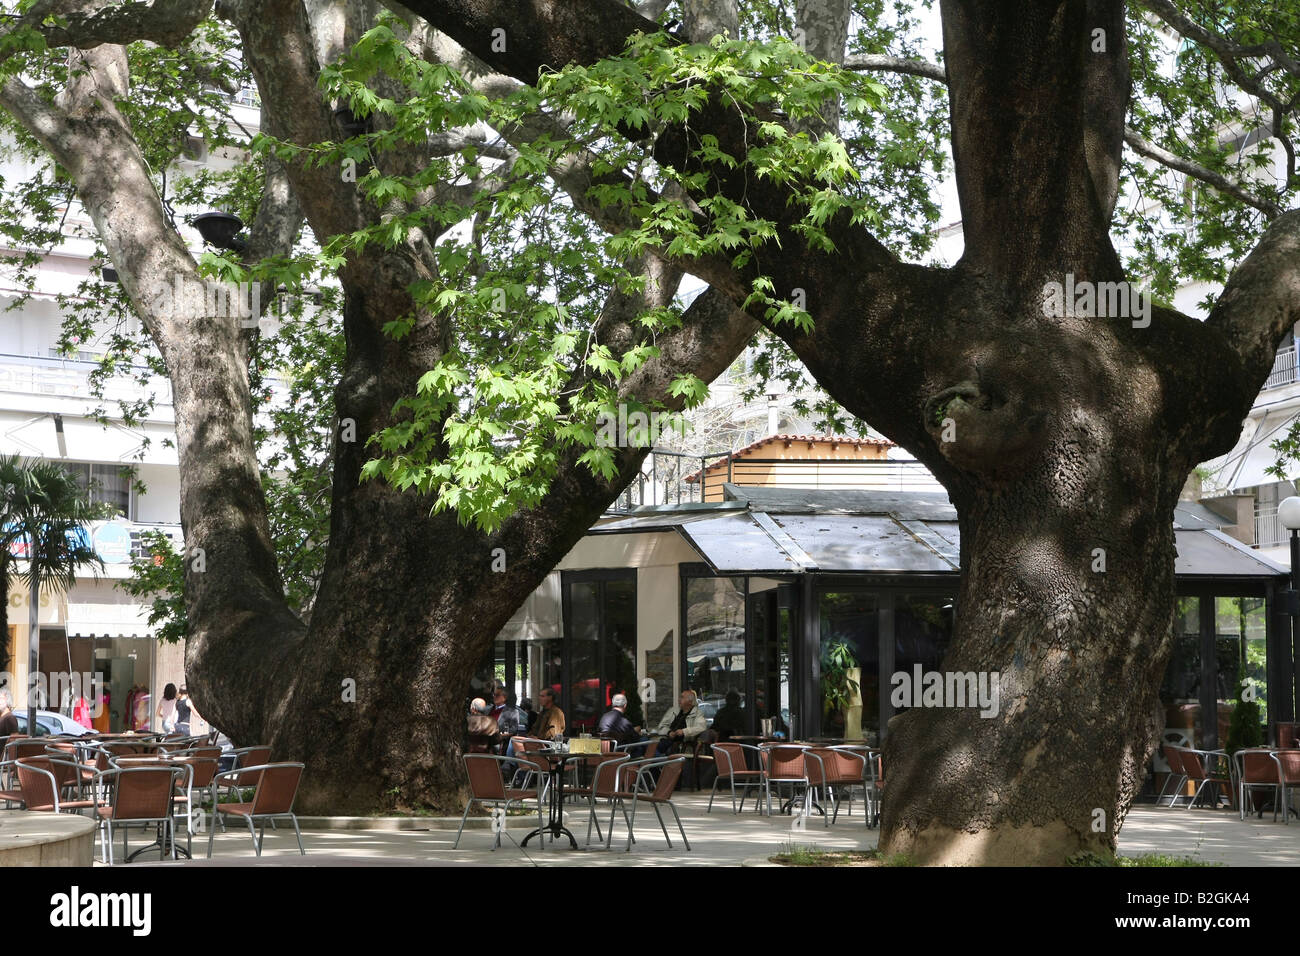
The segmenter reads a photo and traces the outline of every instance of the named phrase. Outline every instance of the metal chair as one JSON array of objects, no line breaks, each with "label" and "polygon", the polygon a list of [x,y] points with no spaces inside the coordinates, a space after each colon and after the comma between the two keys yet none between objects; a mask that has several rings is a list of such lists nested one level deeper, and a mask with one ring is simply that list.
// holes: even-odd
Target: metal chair
[{"label": "metal chair", "polygon": [[1224,750],[1200,750],[1188,748],[1168,747],[1167,752],[1173,768],[1175,762],[1181,764],[1183,778],[1197,783],[1196,789],[1186,808],[1194,806],[1207,786],[1212,787],[1211,792],[1215,794],[1214,805],[1218,803],[1219,788],[1223,787],[1223,792],[1230,806],[1232,802],[1231,792],[1233,787],[1230,759]]},{"label": "metal chair", "polygon": [[65,791],[70,788],[80,789],[80,766],[74,762],[47,756],[22,757],[15,761],[15,772],[19,782],[25,809],[33,811],[62,813],[69,811],[76,813],[84,809],[94,810],[95,802],[78,795],[71,798],[65,797]]},{"label": "metal chair", "polygon": [[771,790],[773,785],[777,786],[779,800],[781,785],[789,785],[791,790],[790,806],[792,814],[797,787],[803,785],[803,817],[810,815],[813,807],[812,793],[814,788],[809,772],[809,760],[815,761],[813,774],[819,781],[824,778],[824,771],[820,758],[814,755],[808,756],[808,746],[793,744],[777,744],[760,747],[764,757],[764,778],[767,812],[771,816]]},{"label": "metal chair", "polygon": [[1164,758],[1169,768],[1168,773],[1156,800],[1157,808],[1168,790],[1169,802],[1168,807],[1172,808],[1175,804],[1179,794],[1179,790],[1188,779],[1182,756],[1183,748],[1164,743],[1162,747],[1164,754]]},{"label": "metal chair", "polygon": [[[211,854],[215,832],[215,818],[227,816],[237,816],[246,820],[253,840],[256,855],[260,856],[266,822],[286,817],[292,822],[301,856],[305,854],[300,829],[293,807],[305,765],[301,763],[287,762],[244,767],[213,777],[212,785],[214,826],[209,828],[208,858]],[[220,804],[216,798],[223,778],[256,772],[257,786],[250,802]]]},{"label": "metal chair", "polygon": [[[546,823],[543,808],[544,787],[533,789],[506,788],[503,779],[501,765],[510,762],[510,758],[489,754],[466,753],[462,756],[472,796],[467,802],[453,847],[457,849],[470,809],[477,804],[507,811],[512,804],[522,805],[527,800],[537,799],[539,828],[544,828]],[[504,825],[496,831],[492,851],[501,845],[501,833],[505,830]],[[520,759],[526,759],[527,751],[515,754]]]},{"label": "metal chair", "polygon": [[[170,844],[172,860],[176,858],[173,811],[173,798],[178,781],[184,775],[181,767],[158,766],[113,768],[96,774],[95,811],[100,823],[101,846],[105,864],[113,865],[112,842],[113,826],[120,826],[123,834],[123,861],[129,861],[129,826],[137,824],[147,826],[152,823],[159,827],[159,851],[161,860]],[[99,805],[100,793],[111,793],[108,806]]]},{"label": "metal chair", "polygon": [[1300,750],[1291,749],[1273,751],[1271,755],[1278,768],[1278,777],[1281,793],[1281,800],[1284,823],[1289,824],[1289,817],[1294,810],[1291,806],[1291,794],[1296,786],[1300,786]]},{"label": "metal chair", "polygon": [[[635,774],[631,776],[627,786],[620,787],[620,771],[629,766],[630,756],[627,752],[612,751],[607,755],[601,755],[604,759],[596,766],[589,793],[589,817],[586,844],[591,845],[591,832],[594,824],[598,840],[603,840],[596,811],[597,800],[604,799],[610,801],[612,807],[616,794],[622,789],[630,789],[634,786]],[[625,821],[631,833],[631,821],[624,806]]]},{"label": "metal chair", "polygon": [[[757,760],[761,760],[761,752],[759,748],[751,745],[729,742],[717,742],[712,745],[716,769],[716,774],[706,812],[710,812],[719,782],[726,778],[730,788],[733,813],[743,812],[743,804],[751,788],[758,789],[763,787],[763,772],[758,769],[750,769],[746,757],[746,752],[754,752]],[[742,788],[739,810],[736,803],[736,787],[738,780]],[[760,810],[760,805],[755,794],[755,811]]]},{"label": "metal chair", "polygon": [[1237,751],[1232,757],[1236,763],[1240,819],[1244,820],[1248,794],[1260,789],[1272,790],[1274,794],[1274,821],[1276,822],[1280,793],[1282,786],[1280,765],[1273,759],[1272,751],[1261,748],[1250,748]]},{"label": "metal chair", "polygon": [[843,794],[847,793],[849,805],[847,815],[851,816],[852,810],[853,791],[860,788],[863,792],[864,806],[864,826],[870,826],[872,815],[871,789],[868,753],[867,749],[849,745],[820,748],[813,748],[813,752],[823,761],[826,785],[833,804],[833,814],[829,822],[837,822],[840,805],[843,799]]},{"label": "metal chair", "polygon": [[[610,849],[617,810],[623,808],[628,828],[628,842],[624,851],[630,852],[634,839],[634,828],[637,808],[640,803],[649,803],[654,809],[669,848],[673,847],[659,807],[666,805],[672,810],[687,851],[691,849],[679,815],[671,800],[671,796],[680,778],[687,758],[679,754],[669,758],[634,761],[619,765],[616,773],[620,786],[611,796],[612,805],[609,832],[606,838],[606,849]],[[626,800],[632,800],[630,816],[627,815]],[[629,779],[634,781],[629,789],[621,789]],[[658,781],[652,771],[658,771]]]}]

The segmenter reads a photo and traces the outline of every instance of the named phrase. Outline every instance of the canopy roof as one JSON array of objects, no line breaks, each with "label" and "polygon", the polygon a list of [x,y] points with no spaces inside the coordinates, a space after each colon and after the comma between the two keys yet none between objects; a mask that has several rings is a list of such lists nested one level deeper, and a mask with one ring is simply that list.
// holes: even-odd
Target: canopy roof
[{"label": "canopy roof", "polygon": [[[646,508],[592,528],[590,534],[640,533],[675,530],[719,573],[796,573],[800,572],[897,574],[954,573],[959,570],[960,539],[956,510],[944,494],[887,491],[805,490],[744,487],[725,484],[728,500],[712,507],[659,506]],[[1210,525],[1197,508],[1184,508],[1175,514],[1176,574],[1182,577],[1278,577],[1288,571]]]}]

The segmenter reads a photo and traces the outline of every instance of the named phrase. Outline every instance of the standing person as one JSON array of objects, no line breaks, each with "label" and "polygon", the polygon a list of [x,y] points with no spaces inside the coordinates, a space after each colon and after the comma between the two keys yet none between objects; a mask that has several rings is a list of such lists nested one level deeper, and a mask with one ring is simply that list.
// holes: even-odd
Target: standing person
[{"label": "standing person", "polygon": [[166,733],[171,733],[175,731],[177,722],[177,689],[175,683],[167,683],[164,690],[163,699],[157,710],[156,715],[162,722],[162,730]]},{"label": "standing person", "polygon": [[190,723],[192,710],[186,685],[182,685],[179,689],[176,703],[177,713],[176,729],[187,736],[190,736]]}]

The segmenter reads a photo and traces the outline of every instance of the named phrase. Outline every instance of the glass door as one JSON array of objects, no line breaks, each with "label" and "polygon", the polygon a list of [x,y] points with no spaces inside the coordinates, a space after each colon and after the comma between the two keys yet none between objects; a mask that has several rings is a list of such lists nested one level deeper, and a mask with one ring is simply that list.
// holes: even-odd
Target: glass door
[{"label": "glass door", "polygon": [[749,596],[749,610],[751,658],[753,662],[752,681],[745,704],[746,733],[766,736],[783,733],[788,739],[791,708],[790,689],[790,647],[794,616],[794,609],[789,601],[779,600],[789,588],[775,588]]},{"label": "glass door", "polygon": [[615,571],[563,572],[563,600],[566,649],[560,699],[567,718],[567,734],[593,733],[602,714],[608,710],[613,694],[621,692],[629,697],[629,718],[638,723],[635,709],[640,706],[636,678],[636,570],[628,569]]}]

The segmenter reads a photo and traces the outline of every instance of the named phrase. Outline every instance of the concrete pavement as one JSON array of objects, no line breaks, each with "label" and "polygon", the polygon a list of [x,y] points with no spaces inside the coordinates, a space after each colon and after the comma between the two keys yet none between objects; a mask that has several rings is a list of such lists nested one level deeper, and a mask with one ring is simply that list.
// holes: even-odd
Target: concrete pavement
[{"label": "concrete pavement", "polygon": [[[791,843],[834,849],[867,849],[876,847],[878,830],[864,828],[861,803],[828,829],[816,813],[798,831],[790,816],[765,817],[750,810],[733,815],[729,801],[716,801],[711,815],[704,812],[708,794],[685,793],[675,797],[692,850],[686,851],[668,810],[664,814],[673,846],[669,849],[651,808],[642,806],[636,818],[637,843],[625,854],[626,828],[619,816],[611,852],[600,848],[569,850],[566,843],[539,847],[535,838],[522,850],[510,840],[521,841],[532,822],[529,818],[512,818],[501,849],[492,851],[493,836],[486,828],[467,829],[458,850],[451,849],[459,819],[407,817],[396,823],[409,829],[303,829],[307,857],[299,857],[291,827],[267,832],[261,859],[254,856],[248,831],[233,827],[215,837],[213,860],[205,860],[207,834],[195,838],[196,860],[166,866],[328,865],[611,866],[722,866],[763,859]],[[1146,805],[1131,810],[1121,834],[1120,853],[1127,856],[1157,853],[1231,865],[1300,865],[1300,823],[1273,823],[1271,814],[1242,821],[1231,811],[1159,809]],[[566,823],[583,846],[587,827],[587,812],[576,807],[566,812]],[[132,837],[135,847],[148,840]],[[602,828],[609,822],[607,813],[601,817]],[[395,824],[375,820],[375,826]]]}]

